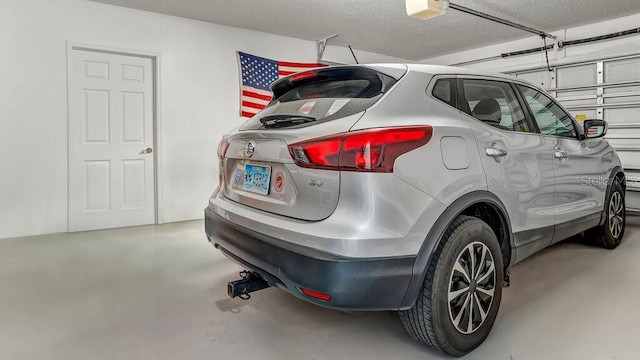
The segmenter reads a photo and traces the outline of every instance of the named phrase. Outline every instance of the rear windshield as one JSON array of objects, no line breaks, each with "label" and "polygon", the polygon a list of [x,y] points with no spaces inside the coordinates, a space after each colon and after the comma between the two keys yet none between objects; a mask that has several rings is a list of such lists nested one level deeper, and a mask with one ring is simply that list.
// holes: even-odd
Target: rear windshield
[{"label": "rear windshield", "polygon": [[359,67],[336,67],[315,70],[298,76],[294,75],[274,82],[271,86],[274,96],[268,106],[246,122],[239,130],[246,130],[288,128],[309,126],[359,113],[373,105],[387,91],[398,81],[394,78],[369,68]]}]

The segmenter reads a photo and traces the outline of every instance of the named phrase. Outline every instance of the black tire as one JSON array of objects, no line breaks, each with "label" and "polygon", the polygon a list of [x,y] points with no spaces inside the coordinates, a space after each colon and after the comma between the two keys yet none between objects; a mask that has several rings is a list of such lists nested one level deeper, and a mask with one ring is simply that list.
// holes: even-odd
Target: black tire
[{"label": "black tire", "polygon": [[626,217],[625,194],[621,184],[615,179],[606,198],[604,205],[605,219],[603,224],[590,229],[585,232],[585,236],[588,241],[592,242],[596,245],[608,249],[614,249],[620,244],[624,235]]},{"label": "black tire", "polygon": [[[421,290],[413,307],[408,310],[399,312],[402,324],[411,337],[451,356],[463,356],[479,346],[488,336],[497,315],[501,299],[503,275],[503,260],[500,246],[493,230],[484,222],[477,218],[468,216],[459,216],[448,228],[434,253]],[[467,266],[464,273],[453,267],[457,264],[470,264],[465,260],[477,259],[486,248],[485,257],[481,257],[477,269],[470,270]],[[485,291],[493,287],[493,297],[490,301]],[[472,301],[473,310],[465,305],[468,298]],[[472,275],[467,280],[465,274],[470,271]]]}]

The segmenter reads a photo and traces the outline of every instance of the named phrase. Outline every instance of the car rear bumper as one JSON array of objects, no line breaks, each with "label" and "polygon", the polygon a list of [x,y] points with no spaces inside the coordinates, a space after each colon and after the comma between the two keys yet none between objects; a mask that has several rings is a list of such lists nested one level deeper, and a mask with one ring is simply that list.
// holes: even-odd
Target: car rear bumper
[{"label": "car rear bumper", "polygon": [[[400,308],[413,274],[414,256],[382,258],[353,258],[338,256],[288,242],[259,233],[233,223],[206,207],[205,212],[205,231],[210,242],[227,256],[247,269],[258,273],[272,286],[279,287],[304,300],[325,307],[349,310],[396,310]],[[327,301],[320,300],[303,295],[301,288],[330,295],[331,299]]]}]

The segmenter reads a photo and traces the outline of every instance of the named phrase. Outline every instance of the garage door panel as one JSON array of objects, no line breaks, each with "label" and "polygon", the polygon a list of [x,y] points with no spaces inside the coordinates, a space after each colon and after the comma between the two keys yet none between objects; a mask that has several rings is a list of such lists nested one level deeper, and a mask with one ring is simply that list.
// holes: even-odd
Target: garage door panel
[{"label": "garage door panel", "polygon": [[608,61],[604,62],[604,79],[605,83],[612,83],[634,81],[640,81],[640,58],[632,58],[628,59]]},{"label": "garage door panel", "polygon": [[614,148],[618,151],[622,151],[622,149],[633,149],[637,148],[637,140],[633,138],[622,136],[617,136],[613,133],[611,129],[610,129],[605,137]]},{"label": "garage door panel", "polygon": [[637,139],[640,135],[640,129],[620,128],[615,127],[615,123],[609,126],[606,137],[609,139]]},{"label": "garage door panel", "polygon": [[593,105],[597,105],[597,93],[595,89],[588,89],[586,90],[560,91],[556,92],[556,97],[564,106],[569,108],[577,106]]},{"label": "garage door panel", "polygon": [[618,104],[639,103],[640,101],[640,95],[625,95],[627,96],[606,97],[604,99],[604,104]]},{"label": "garage door panel", "polygon": [[640,123],[640,108],[636,107],[631,107],[629,108],[610,108],[604,110],[604,118],[609,124],[614,125],[629,125],[636,124]]},{"label": "garage door panel", "polygon": [[597,65],[595,64],[588,64],[576,66],[560,68],[557,69],[557,87],[562,88],[597,84]]},{"label": "garage door panel", "polygon": [[613,87],[605,88],[604,90],[604,94],[609,94],[630,93],[640,93],[640,85],[636,86],[627,86]]},{"label": "garage door panel", "polygon": [[634,151],[617,150],[618,155],[620,158],[624,169],[640,169],[640,159],[637,157],[640,155],[638,152]]}]

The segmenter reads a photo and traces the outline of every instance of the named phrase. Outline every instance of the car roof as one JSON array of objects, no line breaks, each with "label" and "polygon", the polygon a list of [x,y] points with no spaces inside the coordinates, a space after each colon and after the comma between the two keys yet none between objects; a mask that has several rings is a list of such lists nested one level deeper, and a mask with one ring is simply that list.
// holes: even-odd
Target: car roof
[{"label": "car roof", "polygon": [[366,66],[372,67],[380,70],[384,69],[392,72],[396,72],[401,69],[410,71],[411,72],[417,72],[434,75],[458,75],[477,76],[497,78],[504,79],[510,81],[516,80],[521,81],[521,79],[517,79],[516,77],[504,74],[493,72],[460,67],[438,65],[407,63],[405,64],[367,64]]},{"label": "car roof", "polygon": [[419,72],[437,75],[452,74],[459,75],[482,76],[488,76],[501,78],[513,80],[515,77],[504,74],[478,70],[468,68],[460,67],[438,65],[420,64],[406,64],[409,70]]}]

